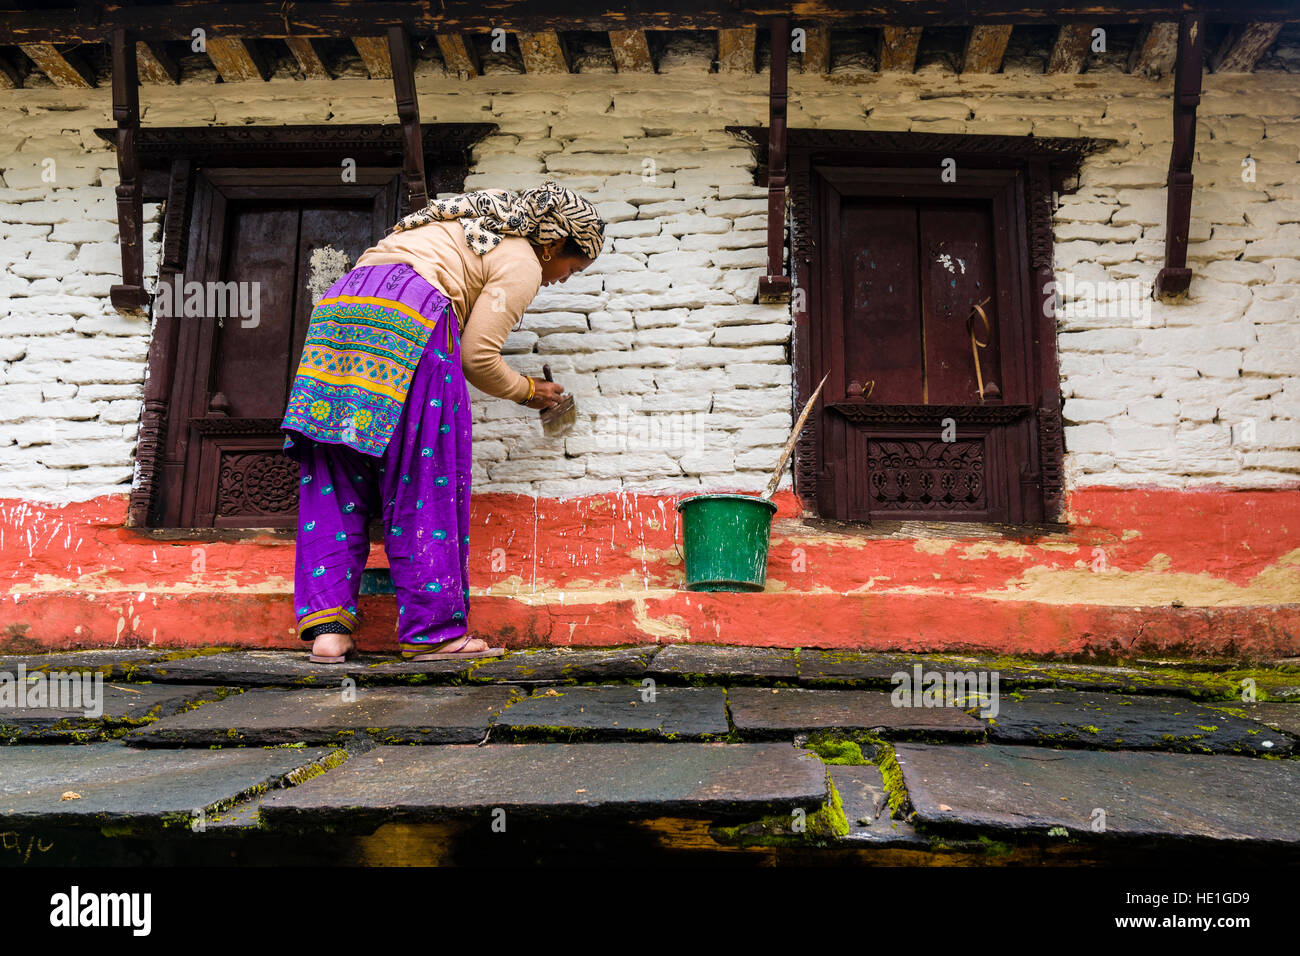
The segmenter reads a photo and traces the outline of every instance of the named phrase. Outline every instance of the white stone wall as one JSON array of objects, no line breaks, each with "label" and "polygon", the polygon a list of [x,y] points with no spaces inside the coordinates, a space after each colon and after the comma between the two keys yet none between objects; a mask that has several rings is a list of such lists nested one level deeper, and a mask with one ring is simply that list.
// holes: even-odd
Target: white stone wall
[{"label": "white stone wall", "polygon": [[[475,489],[561,496],[618,491],[762,488],[792,424],[789,308],[751,304],[765,258],[765,193],[752,185],[752,158],[723,127],[766,122],[766,78],[706,75],[697,56],[680,56],[657,76],[584,75],[540,78],[501,72],[463,82],[425,70],[417,82],[424,121],[493,121],[501,128],[478,147],[467,187],[517,187],[553,178],[594,195],[609,223],[607,251],[589,271],[542,292],[507,345],[507,361],[522,372],[538,375],[545,361],[577,398],[581,419],[563,442],[543,439],[531,411],[477,394],[475,412]],[[1059,336],[1070,487],[1093,484],[1266,486],[1294,482],[1300,471],[1300,76],[1279,73],[1207,78],[1200,119],[1190,260],[1196,275],[1185,303],[1136,302],[1116,316],[1087,311],[1086,283],[1152,282],[1163,258],[1164,181],[1170,134],[1169,84],[1112,72],[1066,77],[1009,74],[966,79],[931,71],[903,78],[839,70],[830,78],[792,77],[791,126],[1110,137],[1119,144],[1087,161],[1076,193],[1062,197],[1056,217],[1056,272],[1064,293]],[[39,88],[0,92],[0,124],[17,134],[0,158],[0,334],[0,496],[59,502],[128,491],[148,341],[146,323],[116,316],[106,298],[118,275],[114,154],[91,130],[109,125],[108,89],[76,94]],[[276,77],[266,84],[195,84],[143,90],[144,123],[154,125],[393,122],[391,82],[353,79],[306,83]],[[159,208],[150,207],[146,261],[156,273]],[[1243,159],[1254,160],[1254,182],[1242,182]]]}]

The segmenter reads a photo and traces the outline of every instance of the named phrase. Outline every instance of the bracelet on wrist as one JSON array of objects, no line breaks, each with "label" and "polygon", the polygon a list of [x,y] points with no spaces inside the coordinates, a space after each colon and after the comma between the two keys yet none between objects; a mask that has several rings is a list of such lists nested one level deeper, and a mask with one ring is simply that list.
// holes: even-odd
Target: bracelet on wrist
[{"label": "bracelet on wrist", "polygon": [[529,384],[529,391],[527,396],[519,401],[519,404],[526,405],[535,398],[536,386],[535,381],[530,376],[526,376]]}]

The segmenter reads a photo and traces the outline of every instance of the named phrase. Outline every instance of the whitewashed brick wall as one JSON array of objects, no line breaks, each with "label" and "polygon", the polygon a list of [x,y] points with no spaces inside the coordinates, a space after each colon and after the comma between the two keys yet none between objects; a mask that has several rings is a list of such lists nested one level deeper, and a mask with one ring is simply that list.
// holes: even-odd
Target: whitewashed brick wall
[{"label": "whitewashed brick wall", "polygon": [[[475,489],[566,496],[600,492],[763,487],[792,423],[789,308],[751,304],[765,258],[765,193],[752,185],[752,160],[723,127],[766,122],[766,79],[708,76],[690,52],[665,59],[663,76],[528,77],[498,72],[465,83],[424,69],[417,82],[424,121],[493,121],[501,129],[479,145],[467,187],[518,187],[553,178],[593,195],[610,224],[606,251],[589,271],[541,292],[505,349],[511,366],[536,376],[546,362],[579,401],[580,421],[563,441],[544,440],[528,409],[475,394]],[[1208,77],[1201,109],[1190,259],[1196,275],[1187,301],[1111,318],[1085,314],[1081,301],[1063,301],[1059,339],[1070,485],[1115,484],[1264,486],[1296,480],[1300,467],[1300,76],[1261,72],[1252,76]],[[114,155],[91,130],[109,124],[108,90],[74,94],[48,89],[0,91],[0,124],[17,134],[0,158],[0,496],[60,502],[128,491],[149,337],[145,322],[117,317],[106,298],[118,275]],[[1077,193],[1062,197],[1056,217],[1058,280],[1151,283],[1163,260],[1164,176],[1169,150],[1169,84],[1121,74],[954,76],[934,71],[889,79],[848,69],[829,79],[793,76],[790,125],[979,133],[1104,136],[1119,145],[1087,160]],[[143,89],[144,123],[152,125],[393,122],[391,83],[354,78],[309,84],[277,77],[266,84],[209,84]],[[161,209],[147,208],[147,267],[156,275]],[[1254,159],[1255,182],[1241,181],[1246,158]],[[55,182],[41,177],[52,159]]]}]

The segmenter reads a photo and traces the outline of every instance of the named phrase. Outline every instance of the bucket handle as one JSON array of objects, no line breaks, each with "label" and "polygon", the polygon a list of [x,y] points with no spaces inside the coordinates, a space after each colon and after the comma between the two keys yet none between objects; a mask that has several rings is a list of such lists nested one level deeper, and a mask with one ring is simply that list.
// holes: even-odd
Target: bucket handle
[{"label": "bucket handle", "polygon": [[674,531],[674,546],[684,568],[685,560],[681,549],[681,545],[678,539],[678,532],[683,528],[679,511],[676,518],[676,525]]}]

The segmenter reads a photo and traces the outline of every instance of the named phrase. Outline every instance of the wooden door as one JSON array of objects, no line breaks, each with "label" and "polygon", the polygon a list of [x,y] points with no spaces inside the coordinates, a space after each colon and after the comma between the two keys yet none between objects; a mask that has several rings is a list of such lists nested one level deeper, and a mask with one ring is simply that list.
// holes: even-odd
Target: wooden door
[{"label": "wooden door", "polygon": [[296,521],[297,465],[281,453],[280,424],[313,307],[313,287],[318,294],[385,233],[395,217],[398,179],[395,170],[358,171],[358,183],[342,184],[337,170],[221,168],[202,171],[195,192],[184,289],[199,291],[201,306],[187,310],[180,326],[163,483],[163,524],[184,527],[291,527]]},{"label": "wooden door", "polygon": [[[1015,181],[999,173],[959,191],[906,172],[838,169],[823,172],[820,284],[814,287],[814,382],[829,370],[821,432],[825,480],[818,483],[819,509],[824,515],[857,520],[921,519],[1011,522],[1034,520],[1033,339],[1018,233],[1014,225]],[[989,329],[973,307],[983,308]]]}]

